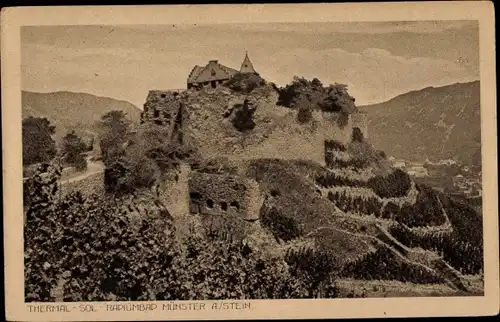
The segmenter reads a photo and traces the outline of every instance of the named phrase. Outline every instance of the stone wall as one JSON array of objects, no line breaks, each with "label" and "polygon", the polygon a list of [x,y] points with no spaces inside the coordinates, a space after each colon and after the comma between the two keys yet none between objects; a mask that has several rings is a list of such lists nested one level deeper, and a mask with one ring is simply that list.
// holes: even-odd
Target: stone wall
[{"label": "stone wall", "polygon": [[233,216],[245,220],[257,220],[260,208],[259,201],[262,199],[258,185],[254,180],[234,175],[223,173],[206,173],[195,171],[190,173],[188,181],[189,189],[189,208],[191,214],[196,214],[212,216]]},{"label": "stone wall", "polygon": [[180,107],[181,102],[180,97],[180,93],[176,91],[167,91],[151,90],[148,94],[144,107],[141,119],[142,122],[150,122],[161,125],[170,125],[172,121]]},{"label": "stone wall", "polygon": [[353,120],[352,115],[345,119],[343,117],[340,113],[324,112],[318,112],[321,113],[321,124],[323,136],[318,148],[322,151],[323,149],[323,142],[326,140],[336,140],[345,143],[349,142],[351,140],[353,125]]},{"label": "stone wall", "polygon": [[361,110],[351,115],[353,116],[352,117],[352,123],[353,128],[358,127],[361,131],[363,134],[364,138],[368,138],[368,128],[367,115],[366,111]]},{"label": "stone wall", "polygon": [[[182,123],[177,128],[184,127],[185,131],[181,131],[182,141],[193,140],[193,143],[205,157],[225,155],[229,155],[235,158],[264,158],[307,159],[322,163],[324,159],[324,142],[328,140],[334,140],[347,144],[352,138],[353,127],[359,127],[366,138],[368,133],[366,113],[362,112],[351,114],[347,120],[342,120],[342,115],[338,113],[331,113],[314,110],[312,117],[313,121],[307,124],[298,124],[296,120],[296,111],[276,106],[277,94],[270,86],[255,89],[248,95],[241,93],[236,93],[226,88],[176,91],[150,91],[144,106],[143,121],[151,122],[171,127],[174,134],[176,126],[173,119],[177,114],[178,110],[182,106]],[[246,98],[257,108],[254,117],[256,128],[246,134],[243,141],[241,134],[235,129],[227,115],[235,105],[242,104]]]}]

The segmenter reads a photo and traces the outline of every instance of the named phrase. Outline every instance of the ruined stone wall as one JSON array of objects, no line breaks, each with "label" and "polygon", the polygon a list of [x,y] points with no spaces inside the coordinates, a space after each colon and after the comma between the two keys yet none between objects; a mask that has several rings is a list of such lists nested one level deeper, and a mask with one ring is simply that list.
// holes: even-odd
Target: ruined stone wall
[{"label": "ruined stone wall", "polygon": [[353,123],[353,119],[351,114],[346,118],[339,113],[325,112],[319,112],[320,114],[322,131],[323,133],[323,139],[320,143],[320,150],[323,151],[323,142],[326,140],[334,140],[346,143],[350,141],[352,135]]},{"label": "ruined stone wall", "polygon": [[244,220],[254,220],[258,219],[261,197],[257,182],[251,179],[225,173],[205,173],[194,171],[189,174],[188,184],[189,186],[189,206],[191,214],[196,214],[212,216],[234,216]]},{"label": "ruined stone wall", "polygon": [[180,98],[180,93],[176,91],[167,91],[151,90],[148,94],[146,101],[144,105],[143,113],[141,119],[142,122],[150,122],[161,125],[169,125],[175,116],[180,106],[181,101]]},{"label": "ruined stone wall", "polygon": [[[151,122],[172,127],[174,118],[181,105],[185,111],[182,124],[184,141],[191,140],[194,145],[204,157],[211,157],[224,155],[236,158],[262,158],[307,159],[322,163],[324,159],[324,141],[329,140],[335,140],[346,144],[351,140],[353,126],[361,121],[366,123],[366,117],[352,115],[346,120],[341,121],[341,114],[313,110],[312,121],[306,124],[299,124],[296,119],[296,111],[276,105],[277,94],[270,86],[255,89],[250,94],[236,93],[226,88],[177,91],[150,91],[144,106],[143,121]],[[252,106],[257,107],[254,116],[255,128],[244,135],[237,131],[231,122],[231,115],[227,116],[235,105],[242,104],[245,99],[249,100]],[[366,126],[361,126],[361,130],[366,132]]]},{"label": "ruined stone wall", "polygon": [[363,134],[364,138],[368,138],[368,128],[367,115],[366,111],[361,110],[356,113],[352,114],[352,123],[353,128],[356,127],[360,129]]}]

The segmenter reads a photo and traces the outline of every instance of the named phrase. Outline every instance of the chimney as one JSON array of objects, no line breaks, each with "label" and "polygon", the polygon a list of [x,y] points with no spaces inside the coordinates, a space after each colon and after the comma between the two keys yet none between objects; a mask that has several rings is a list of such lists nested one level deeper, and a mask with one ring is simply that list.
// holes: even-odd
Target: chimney
[{"label": "chimney", "polygon": [[210,60],[209,63],[217,64],[218,62],[218,60]]}]

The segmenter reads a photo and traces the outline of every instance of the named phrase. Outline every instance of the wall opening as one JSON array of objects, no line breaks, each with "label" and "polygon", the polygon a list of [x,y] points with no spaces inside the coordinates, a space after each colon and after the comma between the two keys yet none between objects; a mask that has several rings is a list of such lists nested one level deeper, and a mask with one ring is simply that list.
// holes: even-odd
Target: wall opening
[{"label": "wall opening", "polygon": [[211,81],[211,86],[212,88],[216,88],[216,81]]},{"label": "wall opening", "polygon": [[221,209],[225,211],[227,211],[228,207],[227,202],[221,202],[220,205],[221,205]]},{"label": "wall opening", "polygon": [[207,199],[206,203],[208,208],[213,208],[214,204],[213,200],[209,199]]},{"label": "wall opening", "polygon": [[270,193],[272,197],[276,197],[280,195],[280,192],[276,190],[271,190]]},{"label": "wall opening", "polygon": [[197,192],[191,192],[189,196],[190,196],[190,199],[195,200],[201,200],[202,198],[201,194]]},{"label": "wall opening", "polygon": [[238,210],[240,209],[239,203],[236,201],[232,201],[230,204],[231,207],[234,208]]},{"label": "wall opening", "polygon": [[165,98],[166,96],[166,94],[161,94],[161,98]]}]

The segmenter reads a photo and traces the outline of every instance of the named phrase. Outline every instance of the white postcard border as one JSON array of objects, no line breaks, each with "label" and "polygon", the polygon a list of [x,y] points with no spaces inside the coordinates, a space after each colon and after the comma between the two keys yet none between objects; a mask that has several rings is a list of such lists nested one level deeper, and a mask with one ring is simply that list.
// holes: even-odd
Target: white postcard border
[{"label": "white postcard border", "polygon": [[[85,320],[105,321],[118,320],[160,320],[290,318],[408,317],[427,316],[461,316],[498,314],[499,306],[498,214],[497,203],[496,100],[495,71],[494,20],[493,3],[485,1],[457,1],[452,2],[323,4],[263,5],[143,6],[32,7],[3,9],[1,18],[3,168],[6,311],[8,320],[23,321],[52,321]],[[30,313],[28,304],[24,304],[22,197],[21,114],[20,27],[27,25],[91,25],[210,23],[224,23],[354,21],[415,21],[420,20],[479,20],[480,37],[481,123],[482,134],[484,227],[485,281],[485,295],[480,297],[349,299],[313,300],[257,300],[228,302],[250,303],[250,308],[240,309],[213,309],[213,304],[221,301],[186,301],[181,303],[206,303],[206,310],[164,310],[123,312],[106,311],[106,304],[125,304],[121,302],[95,302],[75,303],[71,312]],[[80,313],[80,304],[92,304],[99,312]],[[134,304],[155,303],[159,307],[172,301],[134,302]]]}]

